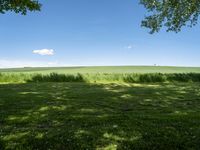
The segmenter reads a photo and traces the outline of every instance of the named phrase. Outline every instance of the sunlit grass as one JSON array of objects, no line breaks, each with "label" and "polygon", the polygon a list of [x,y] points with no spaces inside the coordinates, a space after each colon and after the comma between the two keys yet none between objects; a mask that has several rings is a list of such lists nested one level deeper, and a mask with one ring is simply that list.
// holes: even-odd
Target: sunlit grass
[{"label": "sunlit grass", "polygon": [[55,72],[61,74],[78,74],[76,73],[87,74],[87,73],[91,74],[106,73],[111,74],[116,73],[114,74],[129,73],[159,73],[191,73],[189,72],[196,73],[200,73],[200,67],[179,67],[161,66],[96,66],[92,67],[38,67],[40,68],[34,67],[17,68],[7,69],[0,69],[0,72],[9,72],[14,73],[12,72],[19,73],[28,73],[35,74],[33,73],[40,74],[48,74],[52,72]]},{"label": "sunlit grass", "polygon": [[169,74],[157,73],[147,73],[143,74],[129,73],[123,73],[119,74],[115,73],[110,74],[106,73],[91,74],[85,73],[87,74],[79,74],[81,73],[75,74],[60,74],[56,73],[44,74],[16,73],[0,73],[0,83],[15,83],[40,82],[77,82],[94,83],[98,83],[96,82],[103,83],[154,83],[159,82],[157,83],[172,82],[200,82],[200,73],[178,73],[180,74],[174,73]]}]

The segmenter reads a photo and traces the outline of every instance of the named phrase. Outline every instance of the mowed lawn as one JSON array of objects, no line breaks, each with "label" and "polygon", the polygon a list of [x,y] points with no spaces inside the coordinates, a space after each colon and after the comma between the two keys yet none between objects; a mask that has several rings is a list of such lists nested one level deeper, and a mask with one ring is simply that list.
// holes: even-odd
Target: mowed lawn
[{"label": "mowed lawn", "polygon": [[26,83],[22,84],[0,84],[0,149],[45,150],[83,150],[87,149],[112,150],[118,149],[123,150],[136,150],[140,149],[149,150],[171,150],[175,149],[186,150],[196,150],[200,149],[200,83],[183,83],[137,84],[122,84],[112,83],[108,84],[98,83]]}]

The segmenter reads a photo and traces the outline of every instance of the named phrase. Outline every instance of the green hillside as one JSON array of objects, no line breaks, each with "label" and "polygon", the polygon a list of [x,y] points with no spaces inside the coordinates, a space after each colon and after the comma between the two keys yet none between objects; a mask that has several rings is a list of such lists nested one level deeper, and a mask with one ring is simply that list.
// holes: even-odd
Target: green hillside
[{"label": "green hillside", "polygon": [[28,67],[26,68],[5,69],[0,69],[0,72],[11,72],[34,73],[48,73],[52,72],[61,73],[157,73],[155,72],[164,73],[187,73],[191,72],[196,73],[200,73],[200,67],[177,67],[159,66],[100,66],[96,67],[47,67],[31,68]]}]

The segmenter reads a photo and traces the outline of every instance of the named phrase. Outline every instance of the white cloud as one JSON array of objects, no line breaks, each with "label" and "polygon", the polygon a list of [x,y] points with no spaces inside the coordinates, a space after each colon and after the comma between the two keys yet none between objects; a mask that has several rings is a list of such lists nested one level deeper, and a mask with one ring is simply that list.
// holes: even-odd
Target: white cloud
[{"label": "white cloud", "polygon": [[127,49],[133,49],[135,47],[133,45],[129,45],[124,47]]},{"label": "white cloud", "polygon": [[46,55],[50,55],[48,56],[53,55],[54,55],[54,50],[52,49],[42,49],[40,50],[33,50],[34,55],[35,54],[38,54],[43,56]]}]

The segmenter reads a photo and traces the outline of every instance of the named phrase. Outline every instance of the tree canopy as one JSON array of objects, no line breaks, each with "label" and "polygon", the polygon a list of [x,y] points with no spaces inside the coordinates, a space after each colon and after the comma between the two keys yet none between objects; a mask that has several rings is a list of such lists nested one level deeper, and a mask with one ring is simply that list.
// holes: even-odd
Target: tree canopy
[{"label": "tree canopy", "polygon": [[16,13],[20,13],[24,15],[28,12],[26,11],[39,11],[41,7],[41,4],[36,0],[0,0],[0,13],[5,13],[7,11],[14,11]]},{"label": "tree canopy", "polygon": [[189,26],[191,27],[197,24],[197,22],[200,12],[200,0],[140,0],[140,3],[147,9],[150,14],[150,15],[145,17],[145,18],[142,22],[142,26],[151,29],[150,33],[154,33],[160,31],[160,30],[163,26],[166,27],[167,31],[170,31],[179,32],[183,26]]},{"label": "tree canopy", "polygon": [[[200,12],[200,0],[139,0],[140,4],[142,4],[147,10],[149,15],[145,17],[141,24],[142,27],[145,27],[150,29],[150,33],[152,33],[159,32],[162,27],[166,27],[167,32],[168,31],[172,31],[177,32],[181,31],[182,27],[185,26],[189,26],[191,27],[197,24],[198,19]],[[39,11],[41,7],[41,4],[37,1],[39,0],[0,0],[0,13],[4,13],[7,11],[13,11],[16,13],[20,13],[24,15],[29,11]]]}]

